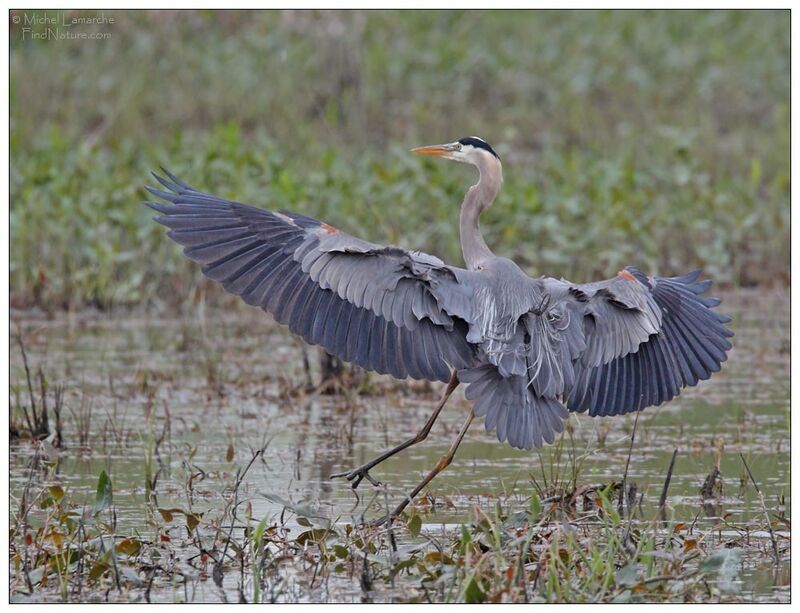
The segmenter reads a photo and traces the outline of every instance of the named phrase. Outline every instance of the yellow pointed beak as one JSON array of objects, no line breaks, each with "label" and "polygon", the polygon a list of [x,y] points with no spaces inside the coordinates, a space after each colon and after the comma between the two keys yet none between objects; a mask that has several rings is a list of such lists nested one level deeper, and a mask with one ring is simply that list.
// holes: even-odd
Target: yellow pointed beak
[{"label": "yellow pointed beak", "polygon": [[454,152],[456,148],[454,144],[442,144],[438,145],[434,145],[418,147],[410,150],[411,152],[422,155],[425,155],[441,157],[446,156]]}]

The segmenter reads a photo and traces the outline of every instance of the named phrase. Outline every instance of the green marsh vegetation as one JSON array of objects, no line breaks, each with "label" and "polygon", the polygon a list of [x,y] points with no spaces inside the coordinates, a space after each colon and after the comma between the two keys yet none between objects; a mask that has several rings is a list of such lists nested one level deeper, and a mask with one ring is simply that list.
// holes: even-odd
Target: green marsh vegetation
[{"label": "green marsh vegetation", "polygon": [[11,170],[12,294],[16,304],[48,307],[143,303],[159,296],[174,303],[189,296],[199,277],[140,206],[149,172],[162,164],[198,187],[258,205],[315,215],[365,237],[434,252],[449,261],[459,262],[456,208],[471,177],[465,168],[423,162],[406,153],[410,147],[477,133],[493,143],[505,162],[505,187],[484,224],[498,252],[516,259],[531,271],[581,280],[611,273],[628,263],[663,273],[703,266],[718,282],[739,285],[787,283],[789,168],[788,13],[767,11],[551,12],[376,12],[298,13],[116,12],[109,41],[23,41],[20,28],[12,26],[11,73]]},{"label": "green marsh vegetation", "polygon": [[[94,41],[24,41],[19,26],[11,28],[11,295],[12,299],[11,404],[10,592],[16,601],[747,602],[789,600],[791,502],[788,459],[789,29],[787,12],[204,12],[115,12],[110,39]],[[141,205],[149,171],[163,165],[197,187],[252,204],[314,215],[364,238],[418,248],[460,264],[456,210],[471,177],[463,167],[425,162],[408,154],[408,148],[470,134],[489,139],[504,161],[505,187],[483,222],[494,250],[519,261],[529,272],[583,280],[610,275],[627,263],[667,275],[702,266],[720,287],[726,311],[734,315],[735,347],[722,373],[668,405],[641,413],[632,450],[633,419],[595,420],[573,415],[565,437],[539,454],[512,451],[475,425],[453,464],[390,530],[362,527],[361,519],[379,516],[437,460],[467,405],[457,397],[425,444],[381,466],[386,490],[361,485],[357,496],[328,475],[366,460],[415,431],[437,394],[433,386],[365,375],[343,394],[316,393],[298,340],[204,281]],[[674,449],[678,451],[662,508],[661,498]]]}]

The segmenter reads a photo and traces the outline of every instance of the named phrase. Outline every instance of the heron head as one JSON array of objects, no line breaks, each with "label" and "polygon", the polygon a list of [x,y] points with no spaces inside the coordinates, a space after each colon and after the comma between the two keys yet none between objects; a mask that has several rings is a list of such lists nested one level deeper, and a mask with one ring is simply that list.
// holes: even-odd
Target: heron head
[{"label": "heron head", "polygon": [[487,157],[499,162],[499,156],[487,142],[480,138],[473,136],[469,136],[448,144],[435,145],[420,147],[410,150],[417,154],[434,156],[465,163],[471,164],[480,167],[484,165],[481,162],[487,161]]}]

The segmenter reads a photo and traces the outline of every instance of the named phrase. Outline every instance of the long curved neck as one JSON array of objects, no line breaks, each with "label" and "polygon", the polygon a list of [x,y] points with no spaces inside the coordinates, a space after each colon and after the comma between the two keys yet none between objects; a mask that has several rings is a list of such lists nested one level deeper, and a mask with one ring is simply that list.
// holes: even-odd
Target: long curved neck
[{"label": "long curved neck", "polygon": [[494,255],[485,242],[480,230],[479,220],[481,213],[492,204],[502,184],[502,169],[498,159],[488,154],[481,159],[477,165],[480,174],[478,182],[469,189],[462,204],[460,215],[460,238],[463,257],[468,269],[475,270]]}]

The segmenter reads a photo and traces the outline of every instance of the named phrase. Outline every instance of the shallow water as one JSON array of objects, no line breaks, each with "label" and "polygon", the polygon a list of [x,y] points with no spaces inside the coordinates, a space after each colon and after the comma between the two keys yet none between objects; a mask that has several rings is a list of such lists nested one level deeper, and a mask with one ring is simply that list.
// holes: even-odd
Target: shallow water
[{"label": "shallow water", "polygon": [[[66,384],[64,434],[67,446],[58,466],[58,480],[74,495],[84,495],[91,506],[99,473],[105,469],[113,481],[118,533],[155,533],[146,513],[145,458],[153,437],[166,433],[156,456],[158,507],[191,508],[210,517],[224,505],[237,469],[246,465],[255,450],[266,444],[265,454],[248,472],[240,494],[255,518],[281,515],[281,499],[312,508],[315,515],[342,522],[379,516],[415,485],[446,450],[469,406],[458,389],[426,441],[381,464],[372,474],[388,486],[378,491],[365,481],[354,494],[346,482],[328,476],[362,463],[413,434],[427,418],[444,386],[371,375],[368,394],[329,395],[305,392],[301,342],[256,309],[206,310],[201,307],[181,319],[132,314],[77,313],[48,319],[29,312],[11,314],[23,333],[31,366],[43,365],[50,382]],[[722,372],[666,405],[641,412],[627,478],[638,486],[642,517],[654,517],[673,449],[679,450],[667,498],[675,519],[702,528],[720,524],[746,525],[763,517],[761,506],[747,479],[739,453],[744,454],[770,510],[781,509],[790,518],[788,292],[743,291],[722,295],[724,311],[734,316],[734,348]],[[542,487],[567,479],[578,464],[577,485],[612,483],[623,478],[634,417],[594,419],[573,414],[562,443],[535,454],[500,445],[476,420],[452,465],[429,486],[423,529],[437,533],[471,519],[473,505],[493,506],[497,500],[524,510],[535,482]],[[777,575],[759,567],[770,536],[753,535],[739,578],[743,600],[788,600],[788,562]],[[194,582],[190,591],[170,585],[153,587],[153,600],[235,600],[235,578],[226,576],[224,595],[209,582]],[[28,479],[33,443],[21,442],[11,448],[11,492],[17,498]],[[725,484],[720,501],[704,508],[698,489],[714,465],[719,439],[723,446],[720,469]],[[358,581],[324,595],[296,592],[297,600],[358,600]],[[20,350],[11,346],[11,382],[26,395]],[[91,406],[91,426],[87,445],[79,446],[76,416]],[[319,361],[316,347],[307,350],[313,367]],[[58,599],[58,594],[40,594],[35,600]],[[721,543],[738,534],[718,532]],[[304,530],[289,518],[288,527]]]}]

